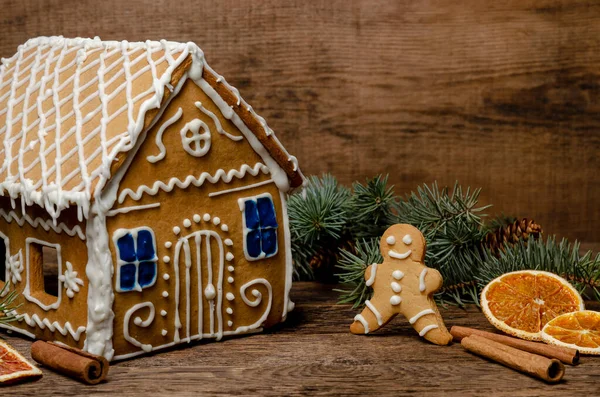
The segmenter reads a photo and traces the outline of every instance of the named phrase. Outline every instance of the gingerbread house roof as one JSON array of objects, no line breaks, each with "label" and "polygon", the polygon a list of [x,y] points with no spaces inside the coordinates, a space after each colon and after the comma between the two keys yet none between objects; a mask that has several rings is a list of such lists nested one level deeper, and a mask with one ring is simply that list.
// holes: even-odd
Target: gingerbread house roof
[{"label": "gingerbread house roof", "polygon": [[27,204],[37,203],[55,217],[66,207],[75,203],[86,218],[91,204],[126,157],[120,154],[130,151],[144,132],[188,77],[215,87],[223,111],[237,114],[254,136],[247,137],[260,156],[267,156],[285,177],[287,184],[280,183],[282,189],[298,186],[302,178],[295,159],[285,151],[266,124],[239,96],[236,91],[206,65],[202,51],[193,43],[160,42],[152,41],[133,43],[78,38],[40,37],[21,45],[13,57],[2,60],[0,70],[0,195],[20,198]]}]

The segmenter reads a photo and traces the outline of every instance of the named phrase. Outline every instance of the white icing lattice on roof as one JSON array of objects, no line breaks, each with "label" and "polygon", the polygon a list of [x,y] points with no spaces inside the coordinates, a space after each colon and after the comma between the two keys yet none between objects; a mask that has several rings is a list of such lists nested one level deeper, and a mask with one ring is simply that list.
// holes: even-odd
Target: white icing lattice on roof
[{"label": "white icing lattice on roof", "polygon": [[202,67],[204,61],[202,52],[195,44],[147,41],[142,43],[104,42],[99,39],[67,39],[60,37],[43,37],[30,40],[19,48],[13,58],[3,59],[0,68],[0,194],[14,199],[22,198],[23,206],[35,203],[44,207],[55,219],[61,210],[72,204],[78,205],[80,217],[87,214],[90,203],[97,189],[101,189],[110,177],[111,166],[119,154],[132,148],[144,128],[146,112],[161,107],[165,89],[172,90],[173,72],[182,65],[188,56],[192,56],[195,65]]}]

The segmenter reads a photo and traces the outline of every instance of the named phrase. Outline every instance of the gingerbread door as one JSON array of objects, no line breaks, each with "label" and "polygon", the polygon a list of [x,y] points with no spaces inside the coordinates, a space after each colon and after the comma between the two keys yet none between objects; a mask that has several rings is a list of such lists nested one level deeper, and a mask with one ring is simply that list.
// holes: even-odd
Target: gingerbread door
[{"label": "gingerbread door", "polygon": [[175,279],[175,292],[177,306],[175,322],[175,342],[187,342],[205,337],[215,337],[219,340],[223,333],[223,316],[222,312],[223,288],[223,272],[224,262],[223,243],[221,237],[214,231],[201,230],[181,238],[176,245],[173,267]]}]

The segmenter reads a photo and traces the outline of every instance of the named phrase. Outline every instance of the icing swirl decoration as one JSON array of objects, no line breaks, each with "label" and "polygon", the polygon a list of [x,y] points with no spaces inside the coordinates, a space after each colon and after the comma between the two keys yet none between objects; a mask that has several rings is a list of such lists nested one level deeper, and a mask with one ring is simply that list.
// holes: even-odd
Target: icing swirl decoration
[{"label": "icing swirl decoration", "polygon": [[254,298],[253,300],[248,299],[246,292],[248,288],[260,284],[264,285],[268,292],[268,303],[266,308],[259,320],[257,320],[253,325],[238,327],[235,332],[243,332],[260,327],[265,321],[271,310],[273,297],[271,284],[265,278],[258,278],[245,284],[240,287],[240,294],[241,298],[245,304],[251,307],[256,307],[261,304],[263,296],[261,292],[255,288],[251,289],[251,293]]},{"label": "icing swirl decoration", "polygon": [[153,322],[155,315],[155,308],[153,302],[143,302],[145,303],[140,303],[133,306],[126,312],[124,319],[124,337],[127,341],[135,346],[139,347],[145,352],[149,352],[153,349],[151,344],[144,344],[140,342],[136,339],[130,335],[129,328],[129,324],[132,316],[135,312],[144,308],[149,308],[149,314],[147,319],[143,320],[139,317],[134,318],[134,324],[140,327],[148,327]]},{"label": "icing swirl decoration", "polygon": [[197,157],[202,157],[210,150],[211,144],[211,136],[210,131],[206,123],[198,119],[194,119],[185,125],[183,129],[180,132],[184,150],[191,155]]}]

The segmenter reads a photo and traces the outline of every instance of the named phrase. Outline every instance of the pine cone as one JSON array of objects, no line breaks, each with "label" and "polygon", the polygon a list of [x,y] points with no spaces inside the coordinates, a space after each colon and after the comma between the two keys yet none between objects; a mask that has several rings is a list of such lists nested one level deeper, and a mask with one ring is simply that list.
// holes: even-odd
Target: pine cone
[{"label": "pine cone", "polygon": [[524,218],[521,220],[515,220],[514,222],[490,231],[485,237],[483,242],[484,246],[490,249],[496,255],[500,250],[504,250],[505,243],[512,245],[522,241],[526,242],[531,238],[536,239],[540,237],[543,231],[540,225],[536,224],[534,220]]}]

